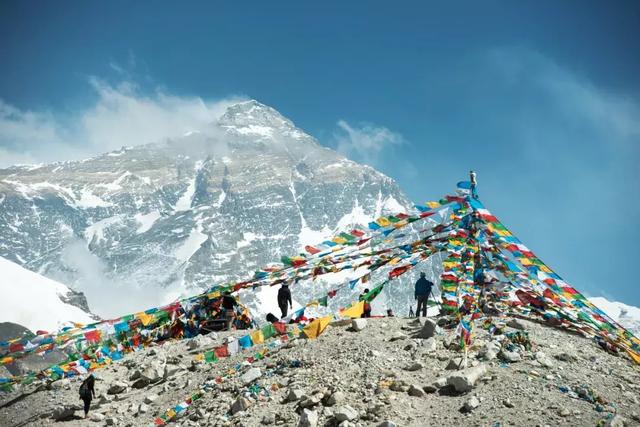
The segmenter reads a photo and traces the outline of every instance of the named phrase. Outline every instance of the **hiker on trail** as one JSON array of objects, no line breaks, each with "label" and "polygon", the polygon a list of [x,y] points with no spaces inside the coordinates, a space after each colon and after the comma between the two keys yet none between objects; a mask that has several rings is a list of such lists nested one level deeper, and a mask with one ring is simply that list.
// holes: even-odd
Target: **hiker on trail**
[{"label": "hiker on trail", "polygon": [[235,307],[237,306],[237,302],[235,298],[231,294],[228,290],[223,296],[221,305],[224,310],[224,313],[226,325],[226,328],[229,332],[232,328],[233,323],[235,316]]},{"label": "hiker on trail", "polygon": [[413,306],[410,306],[410,308],[409,312],[408,317],[411,318],[415,317],[415,314],[413,310]]},{"label": "hiker on trail", "polygon": [[395,317],[395,316],[392,309],[390,308],[388,309],[387,310],[387,317]]},{"label": "hiker on trail", "polygon": [[291,293],[289,288],[287,284],[283,284],[279,290],[277,296],[277,302],[282,314],[281,318],[287,318],[288,308],[292,308],[292,302]]},{"label": "hiker on trail", "polygon": [[367,288],[368,289],[364,289],[363,293],[359,295],[359,300],[364,302],[362,318],[366,318],[371,317],[371,306],[369,302],[365,300],[366,295],[371,291]]},{"label": "hiker on trail", "polygon": [[82,383],[79,390],[80,398],[84,403],[84,418],[87,419],[90,406],[91,402],[94,397],[95,399],[95,391],[94,387],[95,379],[93,374],[89,374],[89,375]]},{"label": "hiker on trail", "polygon": [[422,316],[427,317],[427,304],[429,296],[432,290],[434,284],[430,281],[426,279],[426,274],[422,271],[419,278],[415,285],[415,298],[417,301],[416,317],[420,317],[421,309],[422,311]]}]

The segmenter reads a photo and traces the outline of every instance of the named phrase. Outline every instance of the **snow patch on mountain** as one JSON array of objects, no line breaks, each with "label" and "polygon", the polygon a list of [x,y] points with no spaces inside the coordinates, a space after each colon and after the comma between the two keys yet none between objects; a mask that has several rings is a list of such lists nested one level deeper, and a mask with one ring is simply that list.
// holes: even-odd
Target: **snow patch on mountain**
[{"label": "snow patch on mountain", "polygon": [[591,302],[624,327],[628,329],[637,336],[640,336],[640,308],[638,307],[628,305],[620,302],[610,301],[603,297],[593,297],[588,299]]},{"label": "snow patch on mountain", "polygon": [[145,232],[152,228],[155,223],[161,216],[159,211],[155,210],[145,214],[137,213],[139,214],[134,215],[134,218],[140,225],[136,231],[137,235]]},{"label": "snow patch on mountain", "polygon": [[179,247],[174,254],[176,258],[182,261],[187,261],[200,248],[201,244],[207,240],[207,235],[202,233],[201,227],[196,227],[191,231],[189,235]]},{"label": "snow patch on mountain", "polygon": [[4,283],[2,293],[4,303],[0,315],[0,322],[10,321],[26,327],[33,331],[40,330],[54,331],[67,322],[89,323],[94,321],[92,316],[79,308],[64,302],[61,298],[70,297],[71,291],[67,286],[28,270],[0,256],[0,273]]}]

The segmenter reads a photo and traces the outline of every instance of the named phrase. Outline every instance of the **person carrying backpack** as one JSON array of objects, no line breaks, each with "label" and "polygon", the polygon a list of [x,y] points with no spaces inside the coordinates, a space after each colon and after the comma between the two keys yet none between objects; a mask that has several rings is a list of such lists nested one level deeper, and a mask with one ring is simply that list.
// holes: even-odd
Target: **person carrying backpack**
[{"label": "person carrying backpack", "polygon": [[416,317],[420,317],[421,310],[422,312],[422,316],[427,317],[427,304],[429,296],[432,290],[434,284],[430,281],[426,279],[426,274],[422,271],[418,280],[415,285],[415,298],[417,301]]},{"label": "person carrying backpack", "polygon": [[363,293],[359,295],[359,301],[364,301],[362,318],[366,318],[371,317],[371,306],[370,302],[365,300],[366,295],[369,293],[369,289],[367,288],[368,289],[364,289]]},{"label": "person carrying backpack", "polygon": [[79,390],[80,398],[84,403],[84,418],[87,419],[90,406],[91,402],[94,397],[95,399],[95,391],[94,387],[95,381],[93,374],[89,374],[89,375],[82,383]]}]

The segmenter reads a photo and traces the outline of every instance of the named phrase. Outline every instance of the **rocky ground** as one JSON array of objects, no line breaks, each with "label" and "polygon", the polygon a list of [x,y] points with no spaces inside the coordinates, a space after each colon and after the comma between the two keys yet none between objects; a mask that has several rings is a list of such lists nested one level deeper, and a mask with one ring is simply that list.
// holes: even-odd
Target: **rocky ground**
[{"label": "rocky ground", "polygon": [[228,334],[166,344],[127,356],[124,360],[96,372],[96,399],[92,402],[91,420],[82,420],[81,402],[78,398],[79,380],[60,380],[38,390],[34,386],[0,396],[0,426],[47,425],[53,423],[63,426],[97,425],[146,426],[167,409],[176,405],[206,382],[211,389],[171,424],[185,426],[389,426],[591,426],[602,425],[619,426],[640,425],[640,369],[627,358],[606,353],[589,339],[522,320],[502,319],[509,325],[504,332],[526,331],[531,345],[510,343],[504,334],[491,337],[482,329],[478,329],[466,363],[457,349],[454,330],[445,328],[446,319],[439,319],[442,328],[430,322],[399,318],[377,318],[333,323],[318,340],[297,339],[282,346],[264,359],[243,367],[240,373],[219,384],[214,380],[250,355],[242,353],[212,364],[196,361],[194,356],[219,344]]}]

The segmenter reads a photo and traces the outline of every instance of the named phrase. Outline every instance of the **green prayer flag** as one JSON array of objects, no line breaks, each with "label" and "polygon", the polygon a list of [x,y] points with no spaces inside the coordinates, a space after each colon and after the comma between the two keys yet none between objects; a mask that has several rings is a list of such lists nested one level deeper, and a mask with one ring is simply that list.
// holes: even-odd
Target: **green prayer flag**
[{"label": "green prayer flag", "polygon": [[320,306],[327,307],[328,305],[328,296],[324,296],[324,297],[318,299],[318,302]]},{"label": "green prayer flag", "polygon": [[265,340],[275,335],[276,333],[274,326],[270,323],[269,323],[262,328],[262,333]]},{"label": "green prayer flag", "polygon": [[215,355],[214,351],[210,350],[210,351],[205,352],[205,362],[208,363],[212,363],[217,361],[218,360],[216,356]]}]

